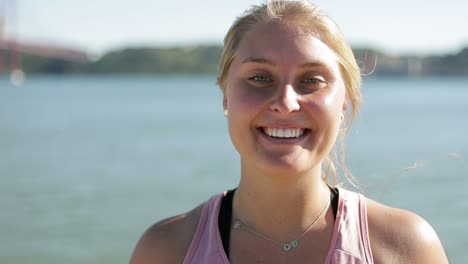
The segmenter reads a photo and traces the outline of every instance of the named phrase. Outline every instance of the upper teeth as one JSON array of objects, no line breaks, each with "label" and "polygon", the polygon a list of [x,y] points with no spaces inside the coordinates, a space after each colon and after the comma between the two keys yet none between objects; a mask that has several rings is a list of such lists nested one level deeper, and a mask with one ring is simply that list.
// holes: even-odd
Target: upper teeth
[{"label": "upper teeth", "polygon": [[304,133],[304,129],[296,128],[264,128],[264,132],[268,135],[272,137],[285,138],[296,138],[300,136]]}]

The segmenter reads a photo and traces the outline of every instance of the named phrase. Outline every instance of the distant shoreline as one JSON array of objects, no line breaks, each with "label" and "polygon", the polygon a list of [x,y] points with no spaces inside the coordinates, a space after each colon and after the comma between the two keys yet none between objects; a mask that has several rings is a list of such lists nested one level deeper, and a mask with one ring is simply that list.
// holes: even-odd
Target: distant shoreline
[{"label": "distant shoreline", "polygon": [[[159,74],[216,74],[218,61],[223,48],[218,45],[199,45],[197,46],[157,47],[125,48],[108,52],[99,58],[83,59],[83,56],[68,57],[59,54],[35,52],[34,50],[13,50],[8,46],[0,46],[0,75],[8,73],[8,67],[13,59],[20,60],[21,69],[27,74],[118,74],[135,75],[146,74],[150,75]],[[369,72],[373,76],[394,76],[407,77],[430,76],[468,76],[468,46],[453,54],[413,55],[390,55],[372,48],[352,48],[365,76]],[[12,52],[16,52],[16,58],[12,57]]]}]

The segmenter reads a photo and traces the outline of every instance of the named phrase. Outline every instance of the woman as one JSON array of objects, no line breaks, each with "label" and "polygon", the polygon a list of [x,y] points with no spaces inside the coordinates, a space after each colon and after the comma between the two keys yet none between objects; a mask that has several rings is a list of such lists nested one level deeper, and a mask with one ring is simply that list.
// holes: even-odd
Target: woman
[{"label": "woman", "polygon": [[351,49],[335,24],[315,6],[305,1],[277,1],[251,8],[233,24],[226,36],[220,66],[218,82],[223,92],[223,104],[232,142],[241,156],[241,178],[238,188],[218,195],[188,213],[170,218],[154,225],[141,237],[130,263],[403,263],[448,263],[445,254],[437,235],[427,222],[413,213],[388,207],[341,188],[332,188],[327,181],[336,173],[333,150],[337,138],[341,138],[346,127],[345,122],[351,121],[360,104],[360,72]]}]

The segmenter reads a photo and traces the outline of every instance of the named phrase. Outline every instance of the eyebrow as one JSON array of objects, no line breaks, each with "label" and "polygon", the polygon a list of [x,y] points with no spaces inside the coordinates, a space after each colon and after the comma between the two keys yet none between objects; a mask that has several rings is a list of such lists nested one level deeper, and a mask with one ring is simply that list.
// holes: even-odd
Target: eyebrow
[{"label": "eyebrow", "polygon": [[[268,59],[260,57],[248,57],[242,61],[242,64],[248,63],[252,63],[267,64],[272,66],[276,66],[276,64],[272,61]],[[307,62],[300,65],[300,68],[327,67],[328,67],[326,64],[320,61],[316,61],[312,62]]]},{"label": "eyebrow", "polygon": [[259,57],[248,57],[242,61],[242,64],[249,63],[270,64],[269,65],[275,66],[276,64],[272,62],[272,61],[265,58]]},{"label": "eyebrow", "polygon": [[300,67],[303,68],[325,67],[329,67],[324,63],[319,61],[315,62],[307,62],[301,65]]}]

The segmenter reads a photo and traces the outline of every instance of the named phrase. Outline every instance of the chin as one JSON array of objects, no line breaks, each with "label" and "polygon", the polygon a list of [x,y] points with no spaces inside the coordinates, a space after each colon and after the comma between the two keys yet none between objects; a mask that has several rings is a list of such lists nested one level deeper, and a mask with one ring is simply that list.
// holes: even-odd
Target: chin
[{"label": "chin", "polygon": [[316,166],[320,166],[320,162],[314,162],[314,158],[310,157],[299,156],[291,155],[281,155],[283,156],[275,157],[267,156],[258,161],[257,166],[262,170],[269,174],[281,174],[282,176],[297,175],[301,175],[313,170]]}]

